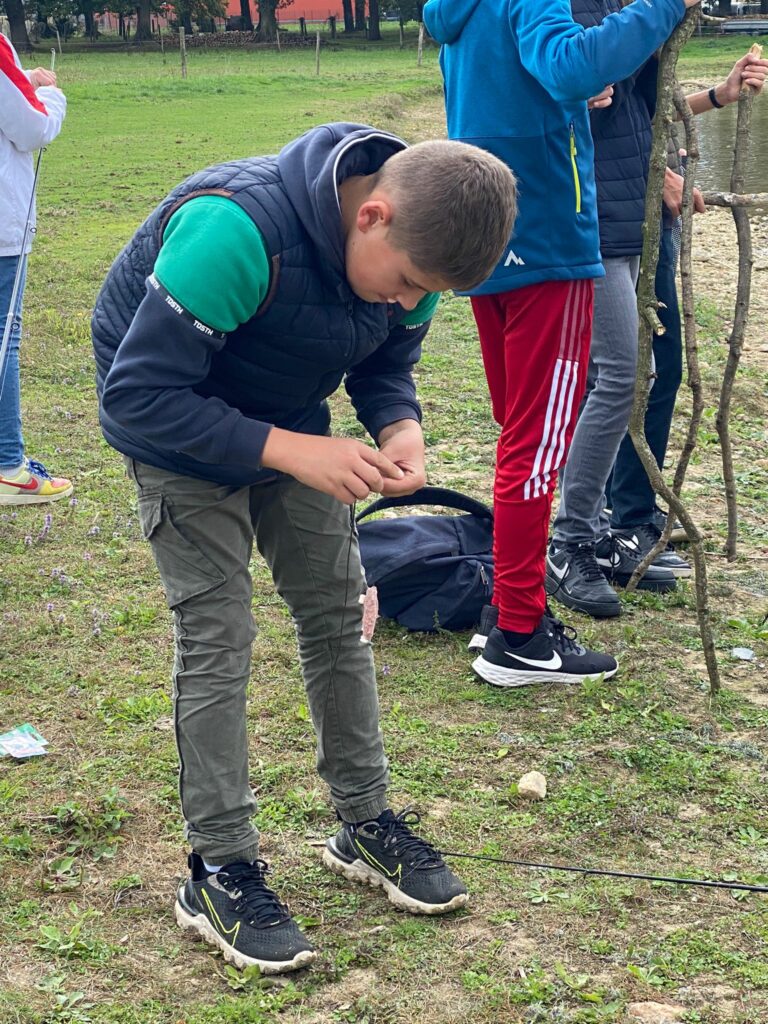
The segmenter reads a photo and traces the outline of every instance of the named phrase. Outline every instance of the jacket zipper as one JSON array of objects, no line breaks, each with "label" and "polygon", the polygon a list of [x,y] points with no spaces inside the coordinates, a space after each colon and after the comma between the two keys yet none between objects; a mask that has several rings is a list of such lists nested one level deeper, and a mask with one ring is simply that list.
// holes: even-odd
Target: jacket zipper
[{"label": "jacket zipper", "polygon": [[576,214],[581,213],[581,188],[576,157],[577,153],[575,133],[573,121],[569,124],[570,136],[570,155],[573,173],[576,203]]}]

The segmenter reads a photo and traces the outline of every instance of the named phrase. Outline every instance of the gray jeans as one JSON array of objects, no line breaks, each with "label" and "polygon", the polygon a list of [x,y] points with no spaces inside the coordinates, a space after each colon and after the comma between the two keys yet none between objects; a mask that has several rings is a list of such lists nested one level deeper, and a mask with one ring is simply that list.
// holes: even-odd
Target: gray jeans
[{"label": "gray jeans", "polygon": [[566,464],[560,475],[560,503],[553,527],[553,536],[562,543],[596,542],[609,531],[609,518],[604,514],[605,490],[619,447],[628,427],[633,400],[637,361],[638,319],[635,291],[640,261],[639,256],[604,259],[606,277],[595,280],[594,315],[587,386]]},{"label": "gray jeans", "polygon": [[234,488],[191,478],[125,459],[128,471],[137,486],[141,527],[150,544],[174,618],[175,654],[173,673],[174,720],[180,763],[180,795],[187,836],[194,850],[212,864],[257,857],[259,836],[250,819],[257,808],[249,780],[246,698],[255,628],[251,612],[252,582],[249,567],[254,538],[295,621],[302,672],[317,740],[317,769],[329,786],[333,802],[343,820],[358,821],[374,818],[385,808],[388,774],[379,725],[377,692],[371,647],[361,641],[362,612],[359,597],[365,585],[349,507],[286,476],[262,486]]}]

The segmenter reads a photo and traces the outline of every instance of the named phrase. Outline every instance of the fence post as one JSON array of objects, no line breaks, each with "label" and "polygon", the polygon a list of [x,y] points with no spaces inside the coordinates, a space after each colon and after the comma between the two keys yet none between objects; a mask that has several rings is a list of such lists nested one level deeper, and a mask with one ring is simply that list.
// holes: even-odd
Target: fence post
[{"label": "fence post", "polygon": [[320,71],[320,45],[321,39],[320,32],[321,31],[317,30],[316,37],[316,75],[320,76],[319,75]]},{"label": "fence post", "polygon": [[418,66],[420,67],[422,64],[423,51],[424,31],[424,23],[420,22],[419,26],[418,47]]},{"label": "fence post", "polygon": [[399,48],[400,50],[404,49],[404,26],[402,16],[399,23]]},{"label": "fence post", "polygon": [[331,39],[336,40],[336,15],[330,15],[328,20],[330,29]]},{"label": "fence post", "polygon": [[187,59],[185,35],[185,29],[180,26],[179,29],[179,40],[181,60],[181,75],[184,80],[187,76]]},{"label": "fence post", "polygon": [[306,22],[304,17],[299,17],[298,21],[299,21],[300,33],[301,39],[306,39],[307,37]]}]

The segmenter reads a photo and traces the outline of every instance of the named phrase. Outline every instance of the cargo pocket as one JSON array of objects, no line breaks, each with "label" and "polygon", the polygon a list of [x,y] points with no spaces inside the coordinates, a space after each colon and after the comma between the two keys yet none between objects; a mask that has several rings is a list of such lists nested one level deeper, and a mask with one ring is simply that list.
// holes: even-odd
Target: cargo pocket
[{"label": "cargo pocket", "polygon": [[173,608],[192,598],[202,595],[225,582],[226,576],[207,555],[194,543],[184,536],[173,521],[172,514],[161,494],[143,494],[138,497],[139,518],[143,535],[150,543],[165,591],[168,607]]}]

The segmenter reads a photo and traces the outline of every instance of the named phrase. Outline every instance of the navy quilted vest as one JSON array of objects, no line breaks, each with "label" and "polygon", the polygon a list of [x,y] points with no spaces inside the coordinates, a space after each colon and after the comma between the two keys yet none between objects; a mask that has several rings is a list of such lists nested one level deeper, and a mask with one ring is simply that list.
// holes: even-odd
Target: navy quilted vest
[{"label": "navy quilted vest", "polygon": [[[360,125],[336,124],[315,128],[274,157],[254,157],[228,162],[200,171],[176,187],[150,215],[116,259],[99,294],[91,323],[100,395],[116,351],[146,293],[146,280],[156,263],[166,222],[182,202],[203,191],[227,195],[250,215],[262,233],[272,265],[270,292],[257,315],[228,335],[224,348],[214,356],[209,376],[193,389],[203,397],[216,396],[248,416],[289,429],[318,434],[327,432],[331,418],[325,399],[337,389],[346,371],[372,353],[387,337],[390,329],[405,313],[399,306],[366,303],[351,291],[344,273],[344,245],[334,184],[329,186],[324,160],[339,154],[329,165],[340,176],[371,173],[405,144],[395,137]],[[315,159],[321,169],[314,195],[303,186],[305,174]],[[338,238],[318,229],[339,220]],[[179,472],[190,471],[180,460]]]},{"label": "navy quilted vest", "polygon": [[[605,258],[638,255],[642,252],[642,228],[652,131],[651,123],[655,108],[657,64],[652,59],[630,78],[614,84],[613,104],[606,109],[592,111],[590,118],[595,150],[595,162],[601,254]],[[622,9],[621,0],[571,0],[573,19],[586,28],[600,24],[605,17]]]}]

